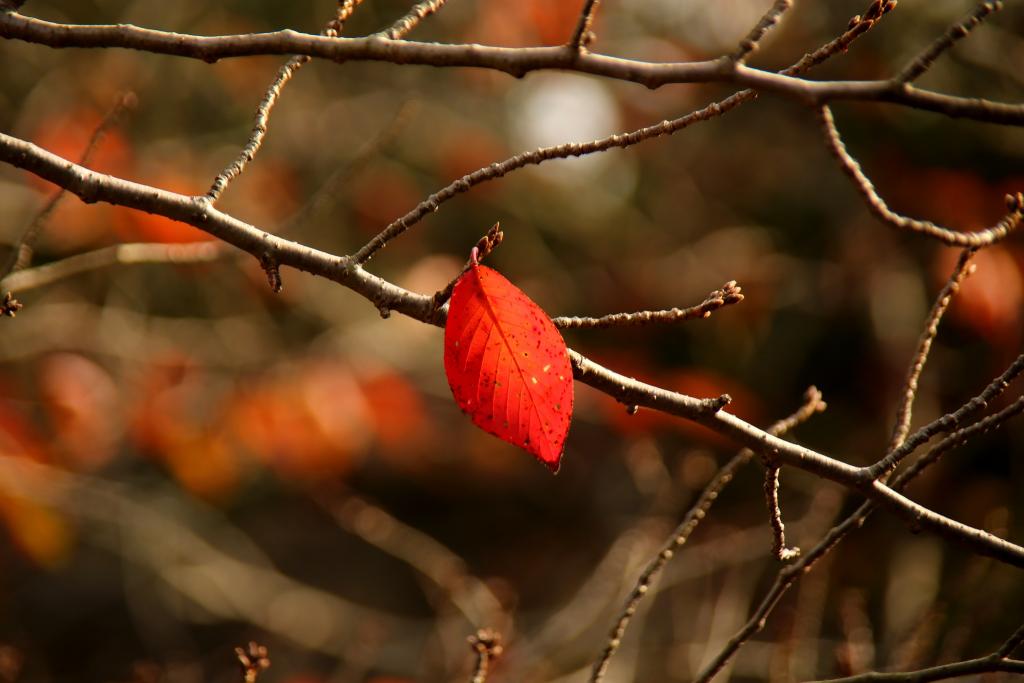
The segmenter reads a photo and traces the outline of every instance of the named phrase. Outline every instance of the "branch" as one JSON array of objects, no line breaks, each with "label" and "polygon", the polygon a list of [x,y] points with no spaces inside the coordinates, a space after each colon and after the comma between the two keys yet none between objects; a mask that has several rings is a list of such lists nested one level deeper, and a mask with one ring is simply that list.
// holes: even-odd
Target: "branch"
[{"label": "branch", "polygon": [[722,289],[711,292],[701,304],[684,309],[675,308],[667,310],[612,314],[598,318],[584,317],[558,317],[551,319],[557,327],[564,329],[625,327],[641,326],[653,323],[668,323],[679,322],[698,318],[702,319],[710,317],[712,312],[725,306],[737,303],[743,300],[742,289],[734,280],[723,285]]},{"label": "branch", "polygon": [[[235,160],[216,177],[207,193],[210,203],[216,203],[228,184],[243,172],[259,150],[266,135],[269,118],[281,92],[297,71],[313,58],[306,55],[293,55],[279,70],[277,76],[266,91],[256,110],[254,126],[247,142]],[[340,0],[334,15],[320,34],[330,38],[336,38],[342,31],[344,24],[363,0]]]},{"label": "branch", "polygon": [[393,40],[378,36],[363,38],[326,38],[287,29],[270,33],[203,36],[166,32],[129,25],[80,25],[49,22],[8,11],[0,13],[0,37],[20,40],[56,48],[125,48],[213,62],[225,58],[280,54],[305,55],[339,62],[372,61],[445,67],[472,67],[501,71],[517,77],[539,70],[573,71],[641,84],[653,89],[672,83],[724,82],[785,95],[814,106],[837,100],[871,101],[894,104],[976,120],[1019,126],[1024,125],[1024,105],[947,95],[919,89],[893,80],[855,81],[811,81],[784,74],[776,74],[735,63],[728,56],[712,60],[688,62],[648,62],[586,52],[581,53],[569,46],[507,48],[472,44],[448,44]]},{"label": "branch", "polygon": [[[748,620],[698,676],[694,679],[694,683],[706,683],[724,668],[741,647],[763,628],[769,616],[788,589],[808,572],[852,531],[861,527],[878,506],[872,499],[863,503],[840,523],[830,529],[818,544],[792,564],[785,567],[779,571],[773,584]],[[1011,418],[1024,412],[1024,396],[1005,409],[974,424],[951,434],[938,444],[928,453],[893,479],[892,488],[896,491],[901,491],[922,472],[936,462],[944,453],[974,437],[998,427]],[[1014,647],[1024,640],[1024,627],[1016,633],[1021,637]]]},{"label": "branch", "polygon": [[[616,134],[584,144],[570,143],[522,153],[465,175],[425,199],[409,212],[386,227],[355,254],[356,263],[362,264],[368,261],[377,251],[434,211],[443,203],[481,183],[500,178],[510,172],[529,165],[538,165],[546,161],[596,153],[618,148],[624,149],[641,142],[677,132],[695,123],[717,117],[758,96],[755,90],[746,89],[681,117],[641,128],[625,134]],[[780,73],[793,75],[804,72],[825,61],[834,54],[845,49],[857,38],[873,26],[894,4],[880,5],[876,2],[870,6],[866,18],[860,19],[842,35],[813,53],[807,55]]]},{"label": "branch", "polygon": [[777,464],[765,462],[765,478],[763,487],[769,514],[769,519],[773,534],[773,556],[781,562],[786,562],[799,557],[800,549],[796,547],[787,547],[785,539],[785,533],[778,493],[780,468]]},{"label": "branch", "polygon": [[793,0],[775,0],[774,4],[763,16],[740,43],[738,49],[731,55],[731,59],[738,64],[743,63],[751,53],[757,49],[761,40],[780,20],[783,14],[792,7]]},{"label": "branch", "polygon": [[894,77],[895,82],[908,83],[914,81],[926,72],[943,53],[952,48],[955,43],[964,38],[986,18],[990,15],[1003,9],[1002,0],[996,0],[992,2],[982,2],[961,22],[952,27]]},{"label": "branch", "polygon": [[571,48],[582,53],[592,43],[594,36],[591,28],[600,0],[584,0],[584,4],[579,18],[569,43]]},{"label": "branch", "polygon": [[440,10],[445,4],[447,0],[424,0],[412,8],[407,14],[398,20],[388,29],[377,34],[392,40],[396,40],[402,38],[409,33],[424,19]]},{"label": "branch", "polygon": [[873,213],[884,222],[893,227],[930,236],[950,246],[969,247],[979,247],[992,244],[1002,239],[1018,227],[1022,219],[1022,199],[1018,196],[1007,196],[1008,214],[994,226],[975,232],[963,232],[939,226],[931,222],[908,218],[891,211],[885,202],[878,194],[870,180],[864,173],[860,165],[848,152],[837,129],[830,108],[824,105],[817,111],[828,147],[845,172],[851,179]]},{"label": "branch", "polygon": [[[738,470],[752,459],[754,452],[749,449],[743,449],[721,467],[688,511],[680,524],[641,574],[632,592],[612,629],[604,649],[592,669],[590,683],[599,683],[603,678],[640,603],[654,581],[679,549],[684,545],[718,498],[721,492],[732,480]],[[827,407],[820,392],[813,385],[805,392],[803,404],[792,415],[771,425],[767,431],[779,437]]]},{"label": "branch", "polygon": [[66,278],[113,265],[123,265],[153,263],[187,264],[211,262],[223,257],[228,253],[221,242],[204,241],[200,242],[175,244],[153,243],[134,243],[111,246],[75,255],[34,268],[18,271],[0,280],[0,287],[20,292],[48,285]]},{"label": "branch", "polygon": [[919,379],[928,357],[933,342],[937,334],[939,324],[954,295],[958,292],[962,281],[975,270],[969,263],[976,249],[968,248],[963,250],[953,270],[935,301],[927,319],[924,329],[919,339],[917,348],[904,381],[893,432],[887,452],[891,452],[901,446],[909,433],[913,406],[917,391]]},{"label": "branch", "polygon": [[[205,197],[190,197],[98,173],[74,164],[25,141],[0,133],[0,160],[22,168],[70,190],[87,202],[104,201],[157,214],[192,225],[248,252],[262,261],[292,267],[336,281],[361,295],[382,311],[396,310],[423,322],[442,324],[431,297],[413,293],[365,271],[348,256],[339,257],[272,235],[212,207]],[[879,502],[914,524],[952,538],[983,554],[1017,566],[1024,566],[1024,548],[933,512],[889,489],[885,484],[870,478],[870,468],[860,468],[774,436],[723,410],[730,397],[699,399],[640,382],[609,370],[570,350],[569,354],[575,378],[628,405],[648,407],[701,423],[747,447],[858,491]],[[956,425],[956,415],[949,415],[918,433],[947,431]],[[1024,368],[1024,357],[1020,357],[1014,367]]]}]

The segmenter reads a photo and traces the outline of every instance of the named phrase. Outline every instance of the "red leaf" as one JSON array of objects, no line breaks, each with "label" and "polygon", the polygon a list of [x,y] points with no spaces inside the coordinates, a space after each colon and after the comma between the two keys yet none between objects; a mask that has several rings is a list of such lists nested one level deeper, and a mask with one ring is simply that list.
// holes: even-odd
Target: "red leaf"
[{"label": "red leaf", "polygon": [[474,252],[473,265],[457,282],[451,298],[445,334],[444,368],[456,402],[480,428],[533,454],[553,472],[557,472],[572,414],[573,402],[572,372],[565,343],[548,316],[520,290],[493,269],[477,265]]}]

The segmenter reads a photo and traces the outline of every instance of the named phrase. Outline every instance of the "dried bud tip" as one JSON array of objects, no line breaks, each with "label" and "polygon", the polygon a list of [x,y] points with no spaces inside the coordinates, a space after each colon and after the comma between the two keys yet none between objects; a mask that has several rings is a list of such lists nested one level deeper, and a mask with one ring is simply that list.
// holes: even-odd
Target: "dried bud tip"
[{"label": "dried bud tip", "polygon": [[13,297],[12,292],[7,292],[0,304],[0,315],[12,318],[16,316],[17,312],[23,308],[23,304]]},{"label": "dried bud tip", "polygon": [[850,20],[848,24],[848,30],[852,30],[854,28],[860,23],[862,19],[861,15],[854,15]]},{"label": "dried bud tip", "polygon": [[1019,192],[1012,194],[1007,194],[1004,199],[1008,210],[1012,212],[1017,212],[1024,208],[1024,194]]},{"label": "dried bud tip", "polygon": [[485,654],[489,657],[494,657],[499,656],[502,652],[501,635],[497,632],[490,629],[481,629],[474,635],[468,637],[467,641],[473,651],[481,654]]}]

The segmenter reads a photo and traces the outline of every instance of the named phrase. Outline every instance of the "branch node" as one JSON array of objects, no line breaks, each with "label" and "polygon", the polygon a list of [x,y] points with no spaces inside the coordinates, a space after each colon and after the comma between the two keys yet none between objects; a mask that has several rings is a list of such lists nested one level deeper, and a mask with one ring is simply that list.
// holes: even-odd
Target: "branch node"
[{"label": "branch node", "polygon": [[275,294],[280,293],[283,289],[283,282],[280,273],[280,266],[276,258],[270,252],[265,252],[260,258],[260,264],[266,275],[268,283]]},{"label": "branch node", "polygon": [[729,394],[723,394],[718,397],[714,398],[703,399],[703,406],[702,406],[707,413],[712,414],[717,413],[731,403],[732,399]]}]

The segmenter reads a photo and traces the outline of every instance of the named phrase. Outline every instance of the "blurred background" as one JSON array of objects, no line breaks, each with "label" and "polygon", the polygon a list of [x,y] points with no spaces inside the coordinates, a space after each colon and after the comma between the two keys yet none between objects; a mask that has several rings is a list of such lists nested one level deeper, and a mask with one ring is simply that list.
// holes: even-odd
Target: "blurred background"
[{"label": "blurred background", "polygon": [[[637,574],[735,445],[691,425],[644,410],[632,417],[615,401],[578,383],[576,416],[557,478],[527,455],[479,431],[457,410],[443,374],[441,330],[377,310],[347,289],[288,269],[276,296],[253,258],[225,249],[201,263],[112,265],[13,294],[26,306],[0,332],[0,681],[237,681],[233,648],[253,639],[268,646],[273,665],[261,682],[460,680],[473,663],[465,638],[482,626],[501,630],[507,649],[491,681],[584,681]],[[698,396],[731,393],[736,414],[763,426],[795,410],[807,385],[820,387],[829,407],[790,437],[858,466],[878,459],[889,440],[898,391],[930,304],[957,259],[957,250],[895,232],[874,219],[828,154],[812,114],[796,103],[768,95],[720,118],[632,148],[526,168],[453,199],[375,257],[369,270],[426,295],[446,285],[486,228],[500,219],[506,241],[489,260],[554,317],[693,305],[730,279],[740,282],[747,299],[704,320],[664,327],[566,332],[568,345],[624,374]],[[682,115],[732,92],[721,85],[640,86],[569,74],[539,73],[520,79],[478,70],[312,61],[283,92],[261,154],[223,196],[220,207],[257,226],[330,252],[350,253],[433,191],[471,170],[539,146],[592,139]],[[786,595],[766,625],[717,680],[780,682],[986,655],[1018,627],[1024,601],[1022,575],[879,512]],[[248,139],[254,110],[284,58],[231,59],[215,64],[121,50],[60,50],[4,40],[0,52],[0,129],[77,160],[97,125],[127,91],[139,102],[106,133],[90,164],[98,170],[183,193],[202,194]],[[776,575],[758,464],[742,471],[642,606],[609,672],[610,680],[688,680],[744,622]],[[1005,192],[1024,190],[1022,131],[873,104],[838,104],[834,112],[847,143],[895,210],[962,229],[983,228],[1003,216]],[[1013,238],[976,256],[977,269],[949,311],[921,384],[914,424],[932,420],[973,396],[1021,351],[1024,252]],[[603,2],[594,50],[653,61],[704,59],[730,51],[770,4],[767,0]],[[1013,424],[947,456],[909,489],[911,497],[947,515],[1021,543],[1024,424]],[[29,0],[23,12],[55,21],[134,24],[195,34],[322,29],[334,2]],[[453,0],[409,38],[517,46],[563,43],[574,28],[581,0]],[[927,88],[1010,101],[1021,99],[1024,11],[1011,3],[922,78]],[[193,243],[208,237],[167,219],[68,197],[48,217],[36,243],[35,266],[121,242]],[[875,29],[814,74],[816,78],[871,79],[892,74],[972,6],[971,1],[905,1]],[[751,62],[779,69],[839,34],[866,1],[799,2]],[[806,548],[861,501],[821,479],[784,469],[781,493],[790,541]],[[0,241],[11,245],[56,191],[54,185],[0,166]],[[386,28],[411,2],[372,0],[358,9],[344,33],[357,36]]]}]

